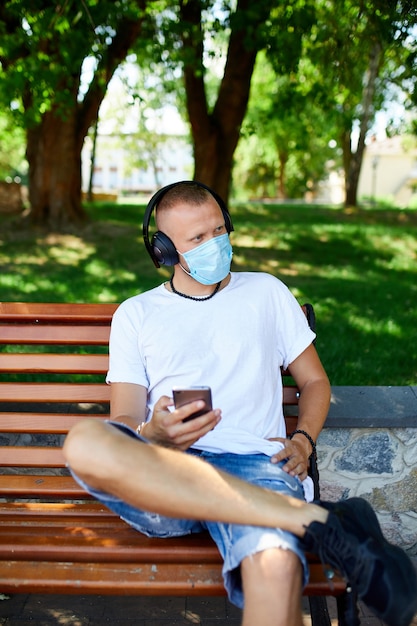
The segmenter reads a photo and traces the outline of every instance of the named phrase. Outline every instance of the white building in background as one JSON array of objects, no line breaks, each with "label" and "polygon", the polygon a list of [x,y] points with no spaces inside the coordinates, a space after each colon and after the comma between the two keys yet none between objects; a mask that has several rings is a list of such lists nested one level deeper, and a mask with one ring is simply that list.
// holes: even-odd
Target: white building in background
[{"label": "white building in background", "polygon": [[415,138],[408,136],[393,136],[395,137],[376,140],[367,145],[364,157],[359,181],[358,194],[358,199],[382,199],[391,201],[395,206],[406,208],[417,204],[417,142]]},{"label": "white building in background", "polygon": [[[359,181],[357,198],[359,203],[371,202],[381,200],[402,208],[417,207],[417,140],[410,136],[396,136],[391,138],[376,139],[367,145],[364,154]],[[317,192],[310,200],[318,203],[343,204],[345,199],[345,183],[343,170],[335,171],[329,163],[329,174],[327,179],[319,183]]]},{"label": "white building in background", "polygon": [[[161,140],[155,148],[145,152],[138,141],[136,148],[133,136],[111,134],[107,135],[99,134],[97,138],[92,186],[94,195],[101,197],[119,197],[144,194],[148,196],[162,186],[180,180],[192,178],[194,164],[191,146],[185,136],[161,136]],[[82,153],[82,187],[84,193],[88,191],[90,177],[92,149],[92,142],[89,138],[85,143]]]},{"label": "white building in background", "polygon": [[[97,137],[96,155],[93,177],[93,192],[96,197],[113,199],[140,195],[148,197],[159,188],[174,181],[191,179],[193,175],[194,163],[191,145],[186,135],[162,135],[157,147],[145,154],[138,141],[137,150],[132,135],[102,134]],[[417,206],[417,146],[414,138],[396,137],[372,141],[366,148],[363,161],[358,190],[358,202],[382,199],[404,208]],[[306,196],[305,201],[335,204],[343,204],[345,196],[343,173],[330,170],[328,179],[319,184],[318,192],[311,198]],[[82,154],[82,192],[88,191],[91,163],[92,142],[89,138],[85,143]],[[409,147],[405,146],[405,142],[410,143]]]},{"label": "white building in background", "polygon": [[[192,178],[194,167],[192,147],[189,137],[189,127],[182,119],[176,107],[171,103],[168,96],[162,107],[157,110],[132,97],[132,91],[136,93],[145,80],[152,83],[152,77],[147,76],[140,81],[141,70],[132,54],[127,61],[119,66],[111,80],[100,108],[94,167],[92,181],[93,193],[100,197],[108,195],[114,197],[143,194],[148,195],[163,185],[179,180]],[[82,189],[84,193],[88,191],[91,171],[92,139],[87,136],[82,152]],[[91,80],[95,65],[95,59],[86,59],[85,73],[87,86]]]}]

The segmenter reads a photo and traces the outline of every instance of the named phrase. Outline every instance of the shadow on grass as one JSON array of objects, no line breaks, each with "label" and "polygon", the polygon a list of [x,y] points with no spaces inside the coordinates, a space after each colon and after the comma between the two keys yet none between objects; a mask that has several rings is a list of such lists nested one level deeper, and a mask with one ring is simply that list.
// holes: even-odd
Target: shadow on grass
[{"label": "shadow on grass", "polygon": [[140,213],[136,206],[136,217],[131,207],[127,206],[128,211],[118,210],[116,219],[112,220],[100,210],[99,217],[81,228],[58,233],[47,233],[40,229],[22,228],[5,228],[0,249],[1,274],[0,279],[2,299],[13,301],[25,300],[44,302],[118,302],[158,284],[161,279],[144,253],[137,217]]}]

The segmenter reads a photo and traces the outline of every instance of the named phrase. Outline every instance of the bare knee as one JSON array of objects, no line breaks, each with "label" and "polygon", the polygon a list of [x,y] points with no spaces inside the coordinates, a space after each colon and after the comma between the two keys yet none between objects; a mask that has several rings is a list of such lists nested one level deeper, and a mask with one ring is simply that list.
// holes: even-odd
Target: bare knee
[{"label": "bare knee", "polygon": [[269,549],[246,558],[242,563],[241,568],[243,589],[245,598],[244,623],[250,624],[257,613],[259,619],[259,607],[262,607],[263,614],[261,623],[265,624],[302,626],[301,598],[302,590],[302,566],[300,561],[294,553],[288,550],[278,549]]},{"label": "bare knee", "polygon": [[109,435],[108,430],[108,425],[100,420],[86,418],[77,423],[69,432],[64,443],[63,450],[64,457],[72,470],[83,479],[87,480],[96,474],[101,471],[106,471],[107,464],[100,461],[107,454],[104,450]]},{"label": "bare knee", "polygon": [[276,548],[272,548],[257,553],[246,558],[242,563],[242,578],[251,581],[252,579],[256,580],[260,578],[272,581],[273,584],[282,580],[288,580],[288,586],[293,589],[294,585],[299,593],[301,591],[302,581],[302,568],[301,563],[296,554],[289,550]]}]

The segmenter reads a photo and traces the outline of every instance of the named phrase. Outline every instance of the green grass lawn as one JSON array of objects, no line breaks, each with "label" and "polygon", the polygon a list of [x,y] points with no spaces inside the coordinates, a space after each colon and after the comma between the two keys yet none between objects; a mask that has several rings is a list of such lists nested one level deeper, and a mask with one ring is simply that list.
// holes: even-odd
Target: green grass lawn
[{"label": "green grass lawn", "polygon": [[[292,290],[301,303],[307,301],[314,304],[318,321],[318,351],[334,385],[417,385],[417,211],[380,208],[353,211],[308,205],[244,204],[231,208],[235,229],[233,236],[235,270],[267,271],[281,278]],[[130,296],[148,289],[169,277],[169,269],[156,270],[144,249],[141,237],[143,206],[99,204],[87,207],[92,221],[81,230],[60,234],[31,230],[15,219],[2,217],[0,223],[0,296],[3,301],[80,302],[119,302]]]}]

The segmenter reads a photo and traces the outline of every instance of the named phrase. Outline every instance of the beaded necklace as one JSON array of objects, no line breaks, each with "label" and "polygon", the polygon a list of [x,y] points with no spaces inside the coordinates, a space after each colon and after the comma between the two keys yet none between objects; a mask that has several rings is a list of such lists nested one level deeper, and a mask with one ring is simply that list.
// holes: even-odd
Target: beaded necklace
[{"label": "beaded necklace", "polygon": [[169,282],[172,292],[177,295],[190,300],[202,302],[200,301],[206,301],[212,298],[219,290],[221,285],[222,280],[217,284],[212,294],[209,295],[205,297],[196,297],[189,295],[183,293],[176,290],[173,283],[173,276],[172,276]]}]

